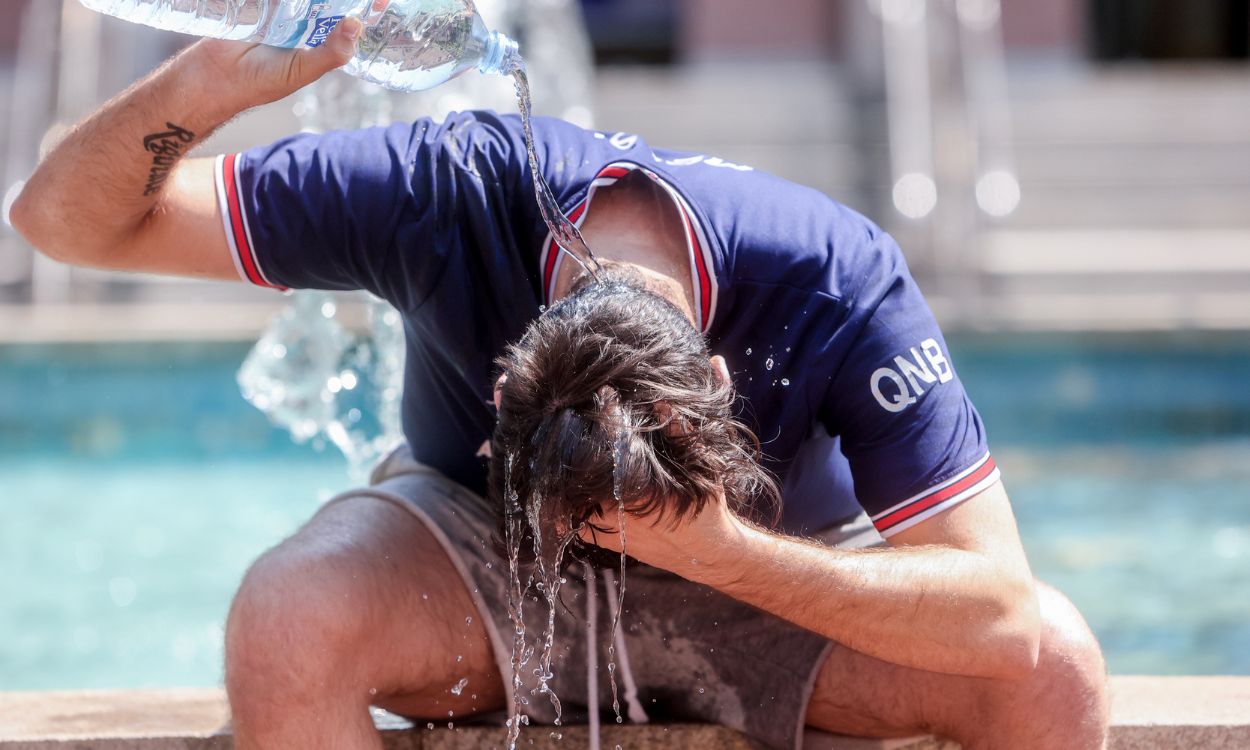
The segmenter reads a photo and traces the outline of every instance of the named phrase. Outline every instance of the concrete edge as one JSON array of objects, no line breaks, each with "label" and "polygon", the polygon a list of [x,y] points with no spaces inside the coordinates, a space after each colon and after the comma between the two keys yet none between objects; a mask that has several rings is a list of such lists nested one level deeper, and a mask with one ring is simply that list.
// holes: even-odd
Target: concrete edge
[{"label": "concrete edge", "polygon": [[[0,693],[0,750],[232,750],[226,697],[219,688],[159,690],[28,692]],[[1112,677],[1112,749],[1141,750],[1177,747],[1250,748],[1250,677],[1170,677],[1122,676]],[[759,750],[762,746],[734,731],[714,725],[658,725],[605,726],[601,737],[604,748],[619,745],[634,750],[686,749]],[[459,750],[502,746],[503,730],[497,727],[445,726],[413,729],[411,723],[380,711],[374,716],[389,750]],[[890,740],[855,739],[809,732],[805,750],[947,750],[955,745],[930,737]],[[522,740],[526,748],[557,750],[589,746],[586,727],[566,727],[558,730],[562,737],[555,738],[551,727],[528,727]]]}]

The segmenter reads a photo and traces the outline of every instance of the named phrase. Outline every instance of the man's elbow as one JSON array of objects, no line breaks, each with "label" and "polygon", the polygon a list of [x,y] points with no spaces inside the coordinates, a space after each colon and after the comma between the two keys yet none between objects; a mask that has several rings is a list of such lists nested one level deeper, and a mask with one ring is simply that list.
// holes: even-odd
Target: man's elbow
[{"label": "man's elbow", "polygon": [[72,233],[66,215],[52,208],[49,199],[28,183],[10,206],[8,218],[9,224],[35,249],[46,257],[59,262],[77,265],[96,265],[93,241],[99,238],[97,233]]},{"label": "man's elbow", "polygon": [[54,240],[54,232],[50,225],[49,218],[42,209],[39,199],[28,183],[19,194],[9,208],[8,222],[35,249],[54,260],[67,261],[64,253],[57,251],[61,244]]},{"label": "man's elbow", "polygon": [[10,226],[31,243],[35,245],[36,225],[36,220],[33,214],[34,209],[33,205],[34,201],[30,196],[30,191],[24,187],[9,207],[7,219]]}]

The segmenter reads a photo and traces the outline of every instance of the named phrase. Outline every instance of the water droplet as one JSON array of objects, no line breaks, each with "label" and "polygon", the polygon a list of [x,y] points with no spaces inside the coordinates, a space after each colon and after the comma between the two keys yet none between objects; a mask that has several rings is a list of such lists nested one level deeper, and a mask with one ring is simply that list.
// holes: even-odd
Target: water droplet
[{"label": "water droplet", "polygon": [[786,378],[782,378],[780,382],[783,387],[787,387],[790,385],[790,381]]},{"label": "water droplet", "polygon": [[424,600],[428,600],[428,598],[429,598],[427,593],[422,593],[422,599]]},{"label": "water droplet", "polygon": [[334,317],[336,313],[336,305],[332,302],[326,301],[321,307],[321,312],[324,317],[328,319]]},{"label": "water droplet", "polygon": [[557,740],[562,740],[562,733],[553,731],[549,734],[551,738]]},{"label": "water droplet", "polygon": [[702,687],[700,687],[698,691],[700,694],[704,694],[705,693],[705,689]]},{"label": "water droplet", "polygon": [[791,347],[786,347],[785,350],[787,353],[791,351]]},{"label": "water droplet", "polygon": [[428,730],[432,730],[436,727],[435,726],[433,722],[429,722],[428,724],[427,722],[427,728]]},{"label": "water droplet", "polygon": [[748,347],[745,351],[746,355],[750,356],[753,352],[752,348]]},{"label": "water droplet", "polygon": [[472,623],[472,617],[470,616],[465,618],[466,625],[471,625]]},{"label": "water droplet", "polygon": [[376,687],[371,687],[368,692],[372,696],[376,696],[378,692]]},{"label": "water droplet", "polygon": [[774,360],[770,357],[766,359],[765,365],[767,370],[773,369],[774,364]]},{"label": "water droplet", "polygon": [[468,678],[461,678],[450,690],[451,694],[458,696],[461,695],[468,682]]},{"label": "water droplet", "polygon": [[456,660],[457,663],[460,663],[463,659],[463,655],[457,655]]}]

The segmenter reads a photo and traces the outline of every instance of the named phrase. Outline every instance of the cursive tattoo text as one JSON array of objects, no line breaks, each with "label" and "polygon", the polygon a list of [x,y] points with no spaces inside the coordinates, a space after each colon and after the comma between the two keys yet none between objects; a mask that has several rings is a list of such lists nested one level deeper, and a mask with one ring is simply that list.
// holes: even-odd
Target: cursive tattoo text
[{"label": "cursive tattoo text", "polygon": [[195,140],[195,134],[177,125],[166,122],[167,131],[149,134],[143,140],[144,149],[153,155],[152,166],[143,196],[150,196],[159,190],[167,178],[170,172],[189,144]]}]

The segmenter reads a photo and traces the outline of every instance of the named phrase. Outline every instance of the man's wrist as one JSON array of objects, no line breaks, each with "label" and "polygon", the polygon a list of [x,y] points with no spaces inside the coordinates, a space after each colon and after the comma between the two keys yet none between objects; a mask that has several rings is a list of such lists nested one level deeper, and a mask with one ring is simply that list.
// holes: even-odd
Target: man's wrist
[{"label": "man's wrist", "polygon": [[161,75],[166,78],[169,84],[186,97],[183,103],[192,113],[204,133],[213,130],[247,110],[265,103],[255,96],[250,95],[246,88],[233,79],[209,53],[206,45],[202,41],[192,45],[172,59]]},{"label": "man's wrist", "polygon": [[691,581],[709,586],[721,591],[732,589],[742,578],[744,571],[754,565],[761,554],[765,554],[770,535],[730,513],[723,533],[694,550],[689,562],[679,574]]}]

